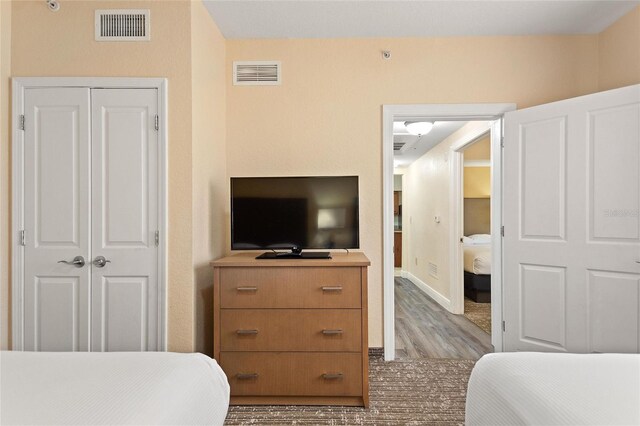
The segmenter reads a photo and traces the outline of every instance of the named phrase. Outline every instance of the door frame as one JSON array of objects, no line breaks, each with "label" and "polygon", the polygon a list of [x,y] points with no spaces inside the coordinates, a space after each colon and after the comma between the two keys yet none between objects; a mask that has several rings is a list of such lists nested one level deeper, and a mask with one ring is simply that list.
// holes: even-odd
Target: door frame
[{"label": "door frame", "polygon": [[[393,254],[392,250],[393,240],[393,124],[394,116],[411,117],[429,117],[437,120],[494,121],[501,123],[503,114],[516,109],[516,103],[488,103],[484,104],[430,104],[382,105],[383,124],[382,153],[383,200],[383,329],[384,357],[387,361],[395,359],[395,308]],[[494,232],[492,238],[492,291],[497,290],[501,295],[502,283],[502,274],[494,272],[502,270],[502,251],[500,234]],[[492,139],[492,175],[491,179],[492,193],[502,194],[502,153],[500,147],[501,141]],[[497,352],[502,351],[502,299],[497,297],[496,303],[492,303],[492,343]],[[501,207],[501,197],[492,196],[491,211],[491,221],[492,229],[498,229],[502,226]],[[456,290],[457,282],[452,279],[450,283],[450,294],[462,293],[461,289]],[[449,151],[450,176],[453,172],[451,168],[453,151]],[[501,124],[494,124],[499,134],[502,129]],[[453,185],[451,185],[449,197],[450,201],[455,194],[452,194]],[[451,302],[446,308],[451,311]]]},{"label": "door frame", "polygon": [[164,78],[93,77],[13,77],[12,82],[12,121],[13,125],[12,144],[12,177],[11,243],[12,253],[11,266],[12,322],[12,350],[23,350],[24,346],[23,306],[24,300],[24,247],[20,243],[20,232],[24,226],[24,132],[20,127],[19,118],[24,112],[24,104],[25,90],[32,88],[63,88],[67,87],[123,89],[156,89],[158,93],[158,115],[159,119],[158,140],[158,174],[158,225],[160,233],[158,248],[158,305],[159,311],[158,334],[159,349],[167,351],[167,324],[168,230],[168,80]]}]

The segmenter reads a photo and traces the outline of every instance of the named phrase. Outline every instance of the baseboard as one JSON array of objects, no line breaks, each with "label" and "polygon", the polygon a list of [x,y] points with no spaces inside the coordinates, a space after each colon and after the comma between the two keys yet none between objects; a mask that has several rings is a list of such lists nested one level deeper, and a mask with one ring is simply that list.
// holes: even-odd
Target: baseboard
[{"label": "baseboard", "polygon": [[402,269],[401,274],[402,278],[406,278],[408,279],[410,274],[407,271],[403,270]]},{"label": "baseboard", "polygon": [[394,277],[404,277],[405,271],[401,269],[395,268],[394,269]]},{"label": "baseboard", "polygon": [[418,288],[433,299],[448,311],[452,312],[451,301],[445,297],[435,290],[429,285],[412,274],[408,272],[406,278],[410,281]]}]

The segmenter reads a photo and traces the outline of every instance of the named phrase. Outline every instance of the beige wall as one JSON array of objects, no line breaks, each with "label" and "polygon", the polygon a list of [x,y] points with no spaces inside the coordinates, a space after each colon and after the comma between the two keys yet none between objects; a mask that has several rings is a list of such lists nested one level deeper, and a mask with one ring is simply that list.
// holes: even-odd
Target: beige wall
[{"label": "beige wall", "polygon": [[201,2],[194,2],[191,9],[192,19],[192,96],[193,136],[192,159],[193,199],[193,259],[195,283],[195,315],[196,333],[195,350],[213,356],[213,288],[213,274],[208,262],[226,253],[226,214],[228,203],[226,172],[226,101],[225,97],[226,83],[225,41],[218,29]]},{"label": "beige wall", "polygon": [[[227,150],[229,175],[297,175],[355,174],[360,176],[361,248],[371,258],[369,302],[370,315],[369,336],[371,346],[382,346],[382,238],[381,109],[383,104],[433,103],[516,102],[520,108],[597,91],[597,43],[594,36],[553,36],[549,37],[470,37],[415,39],[227,40],[227,65],[229,70],[233,60],[281,60],[283,69],[283,86],[256,87],[234,86],[227,82]],[[381,50],[391,50],[391,60],[382,59]]]},{"label": "beige wall", "polygon": [[[169,215],[168,339],[169,349],[175,351],[194,351],[194,297],[192,227],[192,136],[191,113],[192,106],[191,67],[191,3],[187,1],[122,2],[116,1],[62,1],[60,10],[56,13],[50,12],[43,1],[14,1],[12,7],[12,59],[11,68],[13,76],[96,76],[167,77],[169,84]],[[152,16],[151,41],[147,43],[100,43],[94,41],[94,9],[120,7],[149,8]]]},{"label": "beige wall", "polygon": [[10,187],[9,183],[10,169],[10,134],[11,128],[9,115],[10,105],[10,81],[9,77],[11,73],[11,3],[6,1],[0,1],[0,350],[5,350],[9,348],[10,332],[10,312],[9,308],[10,292],[9,280],[10,254],[9,237],[10,233],[9,208]]},{"label": "beige wall", "polygon": [[490,193],[491,187],[490,183],[491,167],[464,167],[463,178],[463,193],[464,198],[490,198]]},{"label": "beige wall", "polygon": [[[403,256],[403,270],[411,274],[448,299],[450,295],[449,256],[451,219],[450,215],[449,194],[450,188],[449,151],[453,143],[467,140],[477,133],[480,127],[486,128],[486,122],[470,122],[454,133],[409,166],[403,177],[403,255],[406,251],[406,263]],[[428,271],[429,262],[435,264],[438,269],[438,277],[431,276]],[[435,223],[435,216],[440,216],[440,223]]]},{"label": "beige wall", "polygon": [[598,54],[599,76],[598,86],[599,90],[606,90],[640,83],[640,5],[598,35]]},{"label": "beige wall", "polygon": [[491,213],[490,202],[491,202],[489,198],[465,198],[463,202],[463,214],[464,218],[463,225],[463,234],[467,236],[475,234],[491,234],[490,211]]},{"label": "beige wall", "polygon": [[464,157],[464,161],[468,161],[491,160],[491,154],[490,135],[488,132],[487,134],[467,148],[463,151]]}]

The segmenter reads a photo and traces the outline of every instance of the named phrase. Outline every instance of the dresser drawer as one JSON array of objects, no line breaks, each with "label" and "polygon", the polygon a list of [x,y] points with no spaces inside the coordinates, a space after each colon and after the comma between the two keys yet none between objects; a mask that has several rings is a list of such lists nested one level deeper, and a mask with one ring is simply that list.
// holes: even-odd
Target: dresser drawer
[{"label": "dresser drawer", "polygon": [[326,351],[357,352],[361,351],[361,311],[356,309],[222,309],[220,325],[221,351],[308,351],[313,352]]},{"label": "dresser drawer", "polygon": [[362,395],[363,388],[362,379],[362,358],[360,353],[271,353],[249,352],[221,352],[220,363],[228,378],[231,389],[231,395],[238,396],[276,395],[281,396],[354,396]]},{"label": "dresser drawer", "polygon": [[220,308],[361,308],[361,268],[355,267],[281,267],[229,268],[220,269]]}]

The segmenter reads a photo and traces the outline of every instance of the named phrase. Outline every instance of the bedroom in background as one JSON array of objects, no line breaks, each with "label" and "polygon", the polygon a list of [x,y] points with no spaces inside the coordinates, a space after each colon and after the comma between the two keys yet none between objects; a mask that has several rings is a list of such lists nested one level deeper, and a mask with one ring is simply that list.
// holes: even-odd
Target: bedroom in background
[{"label": "bedroom in background", "polygon": [[463,180],[462,200],[463,232],[462,242],[463,248],[464,301],[463,312],[465,316],[484,331],[491,335],[491,158],[490,131],[465,147],[463,151]]}]

